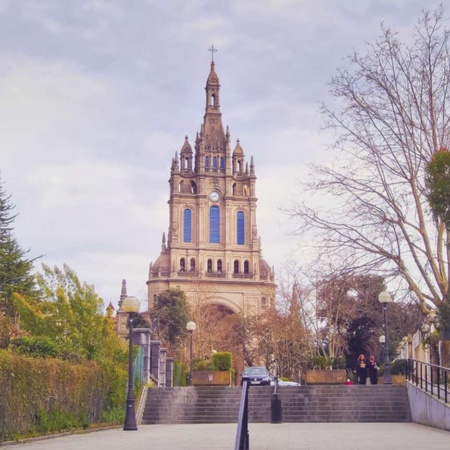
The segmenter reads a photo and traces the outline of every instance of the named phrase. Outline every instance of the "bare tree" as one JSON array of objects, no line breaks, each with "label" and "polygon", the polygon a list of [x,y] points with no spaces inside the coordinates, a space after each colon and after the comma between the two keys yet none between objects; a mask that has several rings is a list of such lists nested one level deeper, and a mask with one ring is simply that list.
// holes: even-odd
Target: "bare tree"
[{"label": "bare tree", "polygon": [[349,58],[348,68],[340,69],[330,84],[330,91],[336,102],[333,106],[323,105],[322,110],[328,128],[337,133],[333,148],[339,151],[339,157],[334,164],[313,166],[311,181],[307,184],[308,200],[295,204],[288,213],[297,220],[296,233],[312,235],[312,245],[321,252],[360,273],[374,273],[384,277],[387,281],[403,280],[403,286],[419,300],[424,312],[428,312],[432,303],[438,307],[446,301],[448,288],[445,226],[434,220],[428,206],[426,194],[425,170],[435,151],[449,146],[450,134],[449,95],[450,83],[449,32],[444,25],[444,11],[442,6],[436,11],[424,11],[415,28],[411,43],[402,43],[395,32],[382,25],[382,36],[374,43],[369,45],[364,56],[354,52]]}]

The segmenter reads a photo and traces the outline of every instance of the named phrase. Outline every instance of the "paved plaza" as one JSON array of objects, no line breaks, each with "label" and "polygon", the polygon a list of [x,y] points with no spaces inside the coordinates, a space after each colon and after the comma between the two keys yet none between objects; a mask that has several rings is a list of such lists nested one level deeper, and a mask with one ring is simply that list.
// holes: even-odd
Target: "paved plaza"
[{"label": "paved plaza", "polygon": [[[271,424],[251,423],[249,427],[250,437],[250,450],[366,450],[396,450],[400,449],[417,450],[448,450],[450,446],[450,432],[431,428],[411,423],[295,423]],[[234,450],[236,424],[200,424],[198,425],[141,425],[138,431],[124,431],[120,428],[33,441],[21,444],[9,444],[1,446],[2,450],[166,450]]]}]

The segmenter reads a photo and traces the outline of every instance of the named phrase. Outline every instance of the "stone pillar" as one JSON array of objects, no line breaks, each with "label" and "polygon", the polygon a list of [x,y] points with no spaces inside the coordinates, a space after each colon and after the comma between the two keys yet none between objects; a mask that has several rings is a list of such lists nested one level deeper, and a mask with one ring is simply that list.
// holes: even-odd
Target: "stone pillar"
[{"label": "stone pillar", "polygon": [[150,359],[150,373],[151,377],[158,387],[160,385],[159,381],[160,367],[160,354],[161,340],[151,340],[150,343],[151,350]]},{"label": "stone pillar", "polygon": [[166,360],[166,387],[173,387],[173,376],[174,358],[172,357],[167,357]]},{"label": "stone pillar", "polygon": [[133,331],[133,342],[137,345],[141,346],[143,350],[143,360],[144,382],[149,384],[150,378],[150,371],[151,373],[150,361],[151,347],[150,349],[151,335],[151,328],[135,328]]},{"label": "stone pillar", "polygon": [[160,352],[160,369],[159,382],[159,386],[164,387],[166,386],[166,365],[167,353],[167,349],[161,347]]}]

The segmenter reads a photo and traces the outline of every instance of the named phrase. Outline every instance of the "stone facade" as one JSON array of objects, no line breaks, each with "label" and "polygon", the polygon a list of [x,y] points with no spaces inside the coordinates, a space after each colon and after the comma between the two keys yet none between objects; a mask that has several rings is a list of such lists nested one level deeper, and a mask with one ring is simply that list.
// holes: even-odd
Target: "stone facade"
[{"label": "stone facade", "polygon": [[253,157],[247,163],[239,139],[232,151],[229,127],[224,131],[220,106],[220,85],[213,60],[206,84],[206,105],[204,119],[196,138],[193,150],[186,135],[181,151],[173,158],[170,171],[169,222],[168,234],[163,234],[160,256],[150,266],[148,280],[148,306],[152,307],[155,296],[166,289],[178,287],[185,291],[189,300],[200,295],[207,303],[224,306],[236,313],[255,316],[274,303],[275,287],[273,271],[262,257],[261,242],[257,232],[256,213],[256,175]]}]

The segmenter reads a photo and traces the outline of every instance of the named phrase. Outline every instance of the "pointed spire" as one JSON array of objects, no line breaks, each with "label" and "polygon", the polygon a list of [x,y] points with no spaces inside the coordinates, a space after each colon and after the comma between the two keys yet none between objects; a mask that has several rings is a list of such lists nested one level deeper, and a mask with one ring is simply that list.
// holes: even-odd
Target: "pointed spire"
[{"label": "pointed spire", "polygon": [[127,296],[127,290],[126,281],[124,278],[122,281],[122,285],[121,290],[120,299],[118,303],[119,307],[119,311],[123,310],[122,309],[122,305],[123,301]]},{"label": "pointed spire", "polygon": [[236,146],[233,152],[233,155],[244,155],[244,152],[240,144],[240,140],[238,139],[237,138],[236,145]]},{"label": "pointed spire", "polygon": [[180,152],[180,154],[188,153],[192,153],[192,149],[191,145],[190,145],[188,140],[188,136],[186,134],[185,139],[185,140]]},{"label": "pointed spire", "polygon": [[162,244],[161,249],[162,251],[166,250],[166,239],[165,232],[163,232],[162,239]]},{"label": "pointed spire", "polygon": [[255,173],[255,168],[253,156],[251,156],[250,169],[250,174],[254,175],[253,174]]}]

